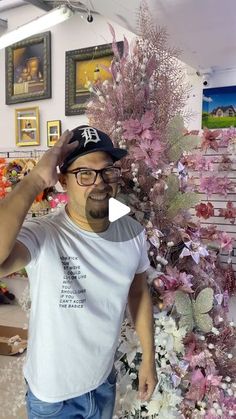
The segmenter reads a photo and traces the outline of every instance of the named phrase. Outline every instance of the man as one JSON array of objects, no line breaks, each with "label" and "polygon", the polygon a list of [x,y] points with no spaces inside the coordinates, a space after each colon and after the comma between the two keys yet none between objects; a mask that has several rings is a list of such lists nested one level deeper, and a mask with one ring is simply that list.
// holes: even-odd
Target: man
[{"label": "man", "polygon": [[[140,224],[127,215],[109,224],[108,207],[109,198],[116,196],[120,179],[120,171],[115,162],[122,158],[127,152],[113,146],[111,139],[103,132],[88,126],[80,126],[71,132],[66,131],[55,145],[46,152],[35,167],[0,204],[0,235],[1,239],[0,258],[0,277],[4,276],[25,266],[29,277],[30,285],[31,307],[29,327],[29,339],[24,374],[28,386],[27,405],[29,419],[44,417],[67,419],[111,419],[115,400],[115,373],[113,367],[114,357],[127,300],[129,304],[129,309],[141,342],[143,357],[139,372],[139,397],[144,401],[150,398],[156,384],[153,338],[152,306],[146,282],[145,272],[149,265],[144,230]],[[59,179],[68,196],[68,206],[46,216],[24,221],[32,202],[41,191],[56,184],[58,180],[57,166],[61,171]]]}]

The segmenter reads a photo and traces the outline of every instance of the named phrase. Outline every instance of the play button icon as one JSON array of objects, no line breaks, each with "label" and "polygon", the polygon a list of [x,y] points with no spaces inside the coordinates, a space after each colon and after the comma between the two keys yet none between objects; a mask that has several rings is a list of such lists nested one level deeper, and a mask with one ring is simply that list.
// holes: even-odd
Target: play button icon
[{"label": "play button icon", "polygon": [[[144,227],[132,217],[133,209],[132,211],[132,206],[128,207],[127,195],[120,193],[116,195],[117,199],[110,196],[106,199],[100,201],[96,201],[88,198],[86,204],[86,216],[91,228],[91,231],[94,231],[96,237],[98,236],[104,240],[115,243],[122,243],[131,240],[139,235],[144,229]],[[102,218],[110,223],[105,230],[98,232],[93,228],[97,225],[96,221],[102,219]]]},{"label": "play button icon", "polygon": [[129,207],[118,200],[113,198],[110,198],[109,201],[109,213],[108,217],[110,222],[113,222],[130,213],[130,211],[131,211]]}]

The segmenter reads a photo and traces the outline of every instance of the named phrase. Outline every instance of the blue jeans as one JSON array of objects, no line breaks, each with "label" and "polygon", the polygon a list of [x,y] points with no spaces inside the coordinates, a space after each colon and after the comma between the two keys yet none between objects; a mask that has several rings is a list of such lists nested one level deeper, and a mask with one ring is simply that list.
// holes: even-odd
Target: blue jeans
[{"label": "blue jeans", "polygon": [[116,370],[113,368],[110,374],[104,383],[94,390],[80,396],[59,402],[49,403],[39,400],[31,391],[28,384],[28,390],[26,394],[26,400],[28,416],[28,419],[48,418],[69,419],[112,419],[115,402],[116,390]]}]

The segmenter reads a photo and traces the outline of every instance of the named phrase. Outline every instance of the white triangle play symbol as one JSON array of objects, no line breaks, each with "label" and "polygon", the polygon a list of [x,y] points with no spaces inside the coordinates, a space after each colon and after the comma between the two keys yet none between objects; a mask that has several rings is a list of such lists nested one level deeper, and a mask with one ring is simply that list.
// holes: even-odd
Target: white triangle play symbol
[{"label": "white triangle play symbol", "polygon": [[131,211],[129,207],[117,200],[113,198],[110,198],[109,201],[109,215],[108,217],[110,222],[113,222],[127,214]]}]

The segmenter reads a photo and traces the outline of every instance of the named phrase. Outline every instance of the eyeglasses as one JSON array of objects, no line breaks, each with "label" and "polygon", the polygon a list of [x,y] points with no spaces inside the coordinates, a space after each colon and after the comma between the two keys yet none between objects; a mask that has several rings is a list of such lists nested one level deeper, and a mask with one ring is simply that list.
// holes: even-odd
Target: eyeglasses
[{"label": "eyeglasses", "polygon": [[104,182],[108,184],[110,183],[114,183],[118,182],[121,176],[121,168],[112,166],[113,167],[106,167],[102,169],[98,170],[94,169],[86,169],[80,168],[69,171],[67,171],[67,173],[75,175],[77,183],[81,186],[89,186],[93,185],[96,181],[98,174],[101,174],[101,176]]}]

